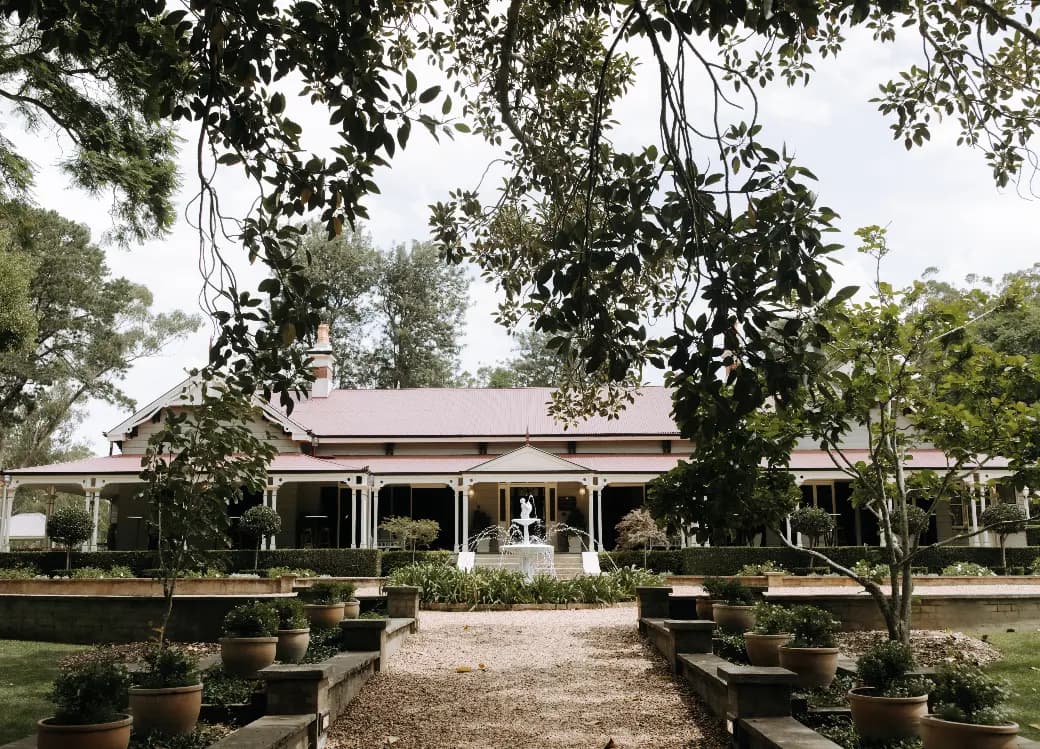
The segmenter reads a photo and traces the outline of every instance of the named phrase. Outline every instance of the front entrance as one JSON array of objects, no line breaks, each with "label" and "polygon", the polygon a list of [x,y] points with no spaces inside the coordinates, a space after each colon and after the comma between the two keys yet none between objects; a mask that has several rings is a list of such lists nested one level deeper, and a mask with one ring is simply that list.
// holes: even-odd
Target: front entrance
[{"label": "front entrance", "polygon": [[547,512],[547,506],[546,501],[547,493],[545,485],[509,485],[509,518],[502,518],[507,524],[511,524],[513,519],[521,517],[521,498],[530,498],[533,504],[532,517],[537,518],[539,522],[535,523],[530,526],[531,535],[545,536],[546,532]]}]

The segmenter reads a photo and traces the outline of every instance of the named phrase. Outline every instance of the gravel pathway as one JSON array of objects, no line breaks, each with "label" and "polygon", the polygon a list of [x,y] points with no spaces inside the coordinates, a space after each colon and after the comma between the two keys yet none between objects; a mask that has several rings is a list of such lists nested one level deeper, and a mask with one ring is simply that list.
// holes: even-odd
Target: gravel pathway
[{"label": "gravel pathway", "polygon": [[629,749],[711,749],[727,746],[722,728],[669,673],[665,665],[637,636],[635,608],[597,610],[457,613],[423,612],[420,634],[409,637],[384,670],[375,676],[330,730],[329,749],[369,749],[392,746],[396,749],[602,749],[607,746]]}]

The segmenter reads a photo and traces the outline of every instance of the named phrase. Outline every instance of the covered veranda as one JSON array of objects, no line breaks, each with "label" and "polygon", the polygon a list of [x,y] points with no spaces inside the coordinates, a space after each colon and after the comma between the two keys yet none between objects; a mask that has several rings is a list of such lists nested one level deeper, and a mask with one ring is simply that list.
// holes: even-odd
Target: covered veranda
[{"label": "covered veranda", "polygon": [[[341,462],[295,453],[277,455],[268,468],[267,486],[261,494],[246,493],[240,501],[228,506],[233,538],[236,520],[250,506],[264,504],[277,510],[283,519],[282,531],[266,544],[267,548],[310,546],[359,546],[367,536],[362,524],[369,498],[367,472]],[[0,502],[0,551],[10,551],[10,532],[15,496],[20,488],[39,488],[83,497],[84,505],[93,518],[93,535],[83,548],[91,552],[102,547],[118,550],[149,548],[155,544],[151,528],[152,510],[142,496],[141,455],[115,455],[3,472]],[[107,499],[108,517],[100,517]],[[107,536],[101,537],[101,527],[108,527]]]}]

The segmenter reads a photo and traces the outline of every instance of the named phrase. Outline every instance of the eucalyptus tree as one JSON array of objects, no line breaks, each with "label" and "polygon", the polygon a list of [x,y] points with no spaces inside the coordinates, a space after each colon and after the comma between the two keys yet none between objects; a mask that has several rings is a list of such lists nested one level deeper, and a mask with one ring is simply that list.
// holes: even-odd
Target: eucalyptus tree
[{"label": "eucalyptus tree", "polygon": [[[120,386],[120,380],[137,360],[158,354],[167,344],[198,328],[201,319],[181,312],[157,313],[152,310],[153,296],[147,288],[111,274],[103,250],[93,242],[88,229],[55,213],[17,202],[0,203],[0,228],[10,253],[28,268],[25,287],[28,322],[32,332],[31,340],[0,358],[0,458],[5,466],[22,467],[49,450],[50,441],[74,416],[74,411],[91,397],[129,408],[134,404]],[[32,425],[13,436],[11,431],[27,418],[32,418]],[[17,449],[7,449],[6,444],[12,437],[21,444]],[[11,283],[20,283],[15,274]]]}]

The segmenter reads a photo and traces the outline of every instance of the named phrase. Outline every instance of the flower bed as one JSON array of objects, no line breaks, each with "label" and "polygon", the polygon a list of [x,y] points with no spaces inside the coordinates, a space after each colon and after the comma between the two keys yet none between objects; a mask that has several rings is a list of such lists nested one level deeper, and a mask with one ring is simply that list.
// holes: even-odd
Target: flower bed
[{"label": "flower bed", "polygon": [[471,606],[601,604],[610,604],[634,600],[636,586],[660,584],[660,577],[637,568],[623,568],[598,576],[583,576],[568,580],[559,579],[546,575],[539,575],[529,582],[520,571],[498,569],[480,569],[470,572],[435,564],[417,564],[399,568],[392,573],[389,579],[390,585],[408,585],[420,588],[420,599],[423,604],[450,604]]}]

